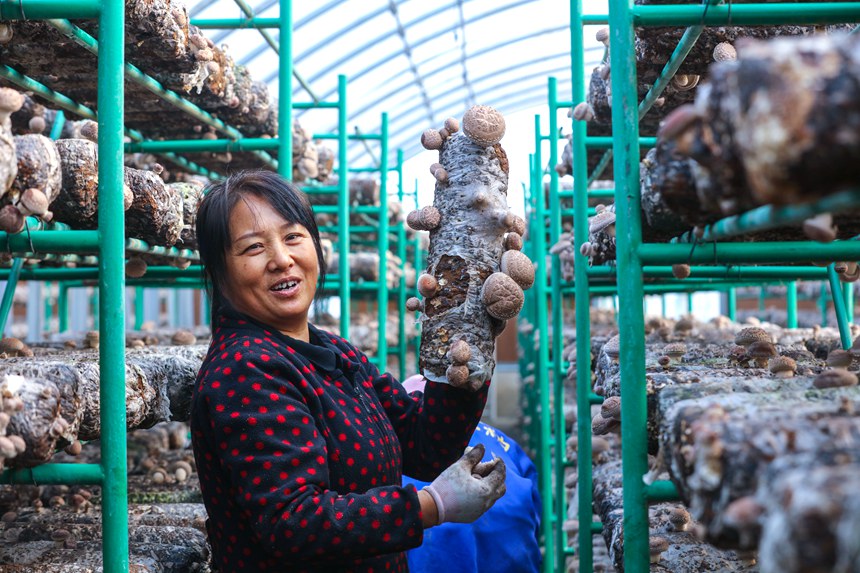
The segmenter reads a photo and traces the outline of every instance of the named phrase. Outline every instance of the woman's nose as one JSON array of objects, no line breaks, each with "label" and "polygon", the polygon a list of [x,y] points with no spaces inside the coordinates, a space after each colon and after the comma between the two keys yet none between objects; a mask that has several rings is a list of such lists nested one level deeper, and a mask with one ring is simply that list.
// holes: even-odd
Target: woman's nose
[{"label": "woman's nose", "polygon": [[272,254],[269,261],[270,270],[275,271],[281,269],[288,268],[293,265],[293,260],[289,250],[286,245],[278,245],[272,250]]}]

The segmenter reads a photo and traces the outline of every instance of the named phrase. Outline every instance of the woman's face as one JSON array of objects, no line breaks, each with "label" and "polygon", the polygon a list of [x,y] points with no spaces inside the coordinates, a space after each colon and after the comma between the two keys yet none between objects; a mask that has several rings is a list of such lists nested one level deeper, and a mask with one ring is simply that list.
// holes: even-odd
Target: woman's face
[{"label": "woman's face", "polygon": [[227,276],[225,283],[225,295],[236,309],[297,339],[308,340],[307,316],[315,294],[319,268],[314,242],[307,228],[297,223],[289,223],[263,199],[251,194],[245,194],[230,213],[229,226],[232,243],[226,255]]}]

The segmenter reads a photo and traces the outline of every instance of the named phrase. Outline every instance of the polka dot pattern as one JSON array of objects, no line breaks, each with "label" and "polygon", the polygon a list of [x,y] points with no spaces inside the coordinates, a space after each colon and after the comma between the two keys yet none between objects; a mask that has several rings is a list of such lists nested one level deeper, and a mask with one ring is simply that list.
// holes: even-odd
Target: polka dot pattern
[{"label": "polka dot pattern", "polygon": [[486,402],[487,389],[474,394],[442,384],[428,383],[424,393],[407,394],[402,385],[388,374],[381,375],[364,354],[339,337],[311,328],[336,358],[334,369],[325,369],[292,347],[290,339],[229,314],[219,319],[210,348],[195,384],[191,418],[192,440],[204,499],[209,515],[207,526],[215,563],[221,572],[408,572],[404,550],[418,546],[424,538],[417,493],[413,486],[402,487],[402,472],[429,482],[460,456],[477,424]]}]

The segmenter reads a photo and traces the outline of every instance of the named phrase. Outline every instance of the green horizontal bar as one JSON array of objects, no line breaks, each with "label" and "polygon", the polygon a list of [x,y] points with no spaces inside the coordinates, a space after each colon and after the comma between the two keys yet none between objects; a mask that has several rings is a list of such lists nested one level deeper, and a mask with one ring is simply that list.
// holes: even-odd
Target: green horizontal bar
[{"label": "green horizontal bar", "polygon": [[294,102],[292,105],[293,109],[305,110],[310,109],[327,109],[338,108],[341,104],[338,102],[322,102]]},{"label": "green horizontal bar", "polygon": [[215,152],[239,152],[277,149],[279,144],[279,138],[244,138],[236,140],[228,139],[203,139],[181,140],[150,141],[125,143],[125,153],[151,153],[174,152],[178,153]]},{"label": "green horizontal bar", "polygon": [[593,536],[594,535],[601,534],[603,530],[603,523],[601,522],[592,522],[590,525],[590,530]]},{"label": "green horizontal bar", "polygon": [[587,25],[593,25],[608,24],[608,14],[591,14],[589,15],[582,15],[581,20],[582,24]]},{"label": "green horizontal bar", "polygon": [[671,240],[673,242],[690,243],[698,241],[710,241],[723,239],[747,233],[765,231],[788,225],[799,223],[818,214],[826,212],[837,212],[857,206],[860,202],[860,190],[851,190],[828,196],[814,202],[798,205],[790,205],[778,207],[767,205],[757,208],[742,214],[725,218],[705,227],[703,236],[698,240],[691,231]]},{"label": "green horizontal bar", "polygon": [[[20,280],[33,280],[56,281],[98,279],[98,267],[80,268],[58,268],[37,267],[21,269]],[[184,270],[173,267],[165,266],[154,267],[150,266],[143,278],[157,279],[168,278],[198,278],[202,276],[202,266],[191,266]],[[11,269],[0,269],[0,280],[6,280],[11,273]]]},{"label": "green horizontal bar", "polygon": [[[607,149],[612,148],[613,144],[614,138],[610,136],[590,136],[585,138],[586,147],[594,149]],[[654,147],[656,144],[656,137],[639,137],[639,145],[645,147]]]},{"label": "green horizontal bar", "polygon": [[99,17],[101,9],[101,0],[76,0],[72,2],[65,0],[0,0],[0,20],[14,20],[62,18],[87,19],[94,19]]},{"label": "green horizontal bar", "polygon": [[302,187],[301,189],[305,194],[310,195],[316,195],[331,194],[339,192],[339,186],[319,186],[317,187]]},{"label": "green horizontal bar", "polygon": [[645,486],[645,491],[647,500],[652,501],[678,501],[680,496],[673,482],[666,480],[658,480]]},{"label": "green horizontal bar", "polygon": [[593,405],[598,405],[603,403],[605,399],[601,396],[594,393],[590,393],[589,396],[589,403]]},{"label": "green horizontal bar", "polygon": [[18,484],[37,485],[60,484],[88,484],[101,485],[103,478],[102,467],[98,464],[54,463],[23,469],[8,469],[0,473],[0,484]]},{"label": "green horizontal bar", "polygon": [[[823,267],[793,266],[750,267],[746,266],[691,266],[689,278],[723,278],[746,279],[753,278],[796,279],[819,279],[823,280],[827,278],[827,269]],[[674,278],[671,266],[644,266],[642,276],[660,278]],[[596,266],[586,269],[589,277],[614,277],[617,269],[613,266]]]},{"label": "green horizontal bar", "polygon": [[279,28],[279,18],[258,18],[199,18],[191,19],[191,25],[196,26],[202,29],[247,29],[254,28],[258,29],[267,28]]},{"label": "green horizontal bar", "polygon": [[[377,134],[351,134],[347,136],[347,139],[352,141],[375,140],[381,140],[381,136]],[[325,140],[335,140],[339,139],[339,135],[335,134],[313,134],[312,137],[314,139]]]},{"label": "green horizontal bar", "polygon": [[[349,206],[349,212],[353,214],[373,214],[378,215],[380,211],[380,207],[376,206],[368,206]],[[314,213],[321,214],[337,214],[339,209],[339,205],[314,205],[313,208]]]},{"label": "green horizontal bar", "polygon": [[[571,217],[575,215],[576,210],[571,208],[572,209],[562,209],[559,214],[563,217]],[[589,208],[586,215],[590,217],[596,214],[595,208]]]},{"label": "green horizontal bar", "polygon": [[729,2],[721,5],[711,5],[706,9],[701,5],[636,5],[631,8],[634,26],[690,26],[694,25],[721,26],[725,25],[740,26],[793,24],[834,24],[860,21],[860,3],[852,2],[840,3],[836,2],[818,3],[805,2],[785,3],[737,4]]},{"label": "green horizontal bar", "polygon": [[[369,233],[373,233],[377,232],[378,228],[371,226],[364,226],[350,225],[349,229],[351,234]],[[319,227],[319,232],[335,233],[339,232],[337,225],[324,225]]]},{"label": "green horizontal bar", "polygon": [[99,231],[89,231],[78,230],[74,231],[31,231],[10,235],[4,232],[0,232],[0,249],[11,253],[20,252],[28,252],[34,250],[55,253],[91,253],[98,252],[101,244]]},{"label": "green horizontal bar", "polygon": [[374,173],[379,172],[379,167],[351,167],[353,168],[348,168],[348,172],[353,173]]},{"label": "green horizontal bar", "polygon": [[[644,294],[659,294],[693,292],[702,291],[720,291],[731,288],[735,288],[747,286],[760,286],[756,284],[740,283],[733,281],[709,282],[705,283],[701,282],[696,282],[680,281],[673,284],[647,284],[643,286]],[[592,296],[609,296],[617,294],[618,290],[618,285],[601,285],[597,286],[589,286],[589,294]],[[572,289],[565,288],[560,290],[564,294],[574,294]]]},{"label": "green horizontal bar", "polygon": [[809,241],[792,242],[720,243],[701,243],[694,246],[687,244],[641,244],[638,249],[639,258],[643,264],[665,264],[686,263],[690,264],[715,263],[763,263],[860,260],[860,241],[838,241],[830,243],[820,243]]},{"label": "green horizontal bar", "polygon": [[[375,281],[367,281],[363,282],[350,282],[350,289],[354,291],[378,291],[381,286],[379,282]],[[325,288],[326,292],[332,291],[336,292],[340,285],[339,281],[335,283],[330,284],[327,280]],[[392,289],[391,294],[394,295],[398,294]]]},{"label": "green horizontal bar", "polygon": [[562,109],[568,109],[573,107],[577,104],[571,101],[565,101],[561,100],[563,101],[556,101],[554,106],[553,106],[555,110]]},{"label": "green horizontal bar", "polygon": [[[588,190],[587,195],[590,198],[607,198],[614,199],[614,189],[596,189],[594,190]],[[574,198],[574,191],[560,191],[559,194],[559,198]]]}]

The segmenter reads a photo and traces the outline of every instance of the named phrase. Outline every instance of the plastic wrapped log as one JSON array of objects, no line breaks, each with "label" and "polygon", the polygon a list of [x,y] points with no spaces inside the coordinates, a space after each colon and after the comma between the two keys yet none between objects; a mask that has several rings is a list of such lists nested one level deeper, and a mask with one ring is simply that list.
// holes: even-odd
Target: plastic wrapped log
[{"label": "plastic wrapped log", "polygon": [[13,458],[6,459],[6,467],[30,467],[44,463],[50,459],[56,448],[64,446],[76,439],[82,418],[80,386],[82,379],[77,369],[72,365],[54,360],[36,361],[32,358],[18,358],[0,361],[0,386],[23,400],[24,408],[11,417],[7,434],[20,436],[26,444],[26,449]]},{"label": "plastic wrapped log", "polygon": [[140,238],[152,244],[170,246],[178,242],[183,226],[183,205],[181,195],[174,189],[165,185],[161,178],[154,172],[125,168],[125,183],[132,191],[134,199],[130,207],[126,212],[126,235]]},{"label": "plastic wrapped log", "polygon": [[[518,251],[505,251],[506,234],[522,235],[526,229],[523,221],[507,209],[508,160],[499,142],[504,133],[504,118],[495,110],[485,106],[473,106],[463,117],[463,134],[457,133],[460,124],[450,117],[441,131],[426,130],[421,139],[427,149],[439,149],[440,162],[431,168],[436,181],[433,206],[410,213],[407,222],[412,229],[430,231],[427,271],[418,278],[417,287],[423,297],[422,336],[420,351],[420,371],[426,379],[477,389],[491,378],[494,368],[494,340],[503,330],[506,320],[515,317],[523,305],[523,288],[531,287],[531,282],[520,280],[513,266],[534,277],[532,263]],[[511,261],[526,262],[503,269],[503,253]]]},{"label": "plastic wrapped log", "polygon": [[855,182],[860,174],[860,137],[855,126],[860,124],[860,84],[857,80],[860,67],[860,38],[853,35],[774,40],[770,42],[751,42],[740,49],[738,61],[713,65],[710,83],[700,89],[694,106],[681,107],[667,118],[662,130],[663,136],[677,140],[678,151],[694,159],[703,169],[695,175],[698,191],[717,198],[724,214],[732,214],[759,204],[787,204],[810,200],[843,189]]},{"label": "plastic wrapped log", "polygon": [[0,88],[0,196],[4,195],[11,186],[17,174],[17,167],[15,143],[12,133],[10,115],[23,105],[23,98],[21,94],[9,88]]},{"label": "plastic wrapped log", "polygon": [[59,153],[53,141],[44,135],[31,134],[15,137],[18,172],[12,187],[20,194],[29,189],[34,188],[42,191],[45,195],[49,205],[59,194],[61,189],[62,177]]},{"label": "plastic wrapped log", "polygon": [[[675,503],[663,503],[649,506],[649,530],[653,537],[661,537],[667,540],[671,549],[662,553],[658,565],[651,568],[655,571],[668,571],[674,573],[699,573],[703,571],[744,571],[743,563],[733,551],[721,550],[699,540],[693,532],[693,522],[685,523],[683,507]],[[602,534],[616,571],[624,573],[623,554],[624,549],[622,468],[620,460],[601,464],[593,470],[593,507],[603,525]]]},{"label": "plastic wrapped log", "polygon": [[661,140],[657,146],[648,151],[640,166],[641,201],[644,221],[649,229],[662,229],[676,236],[698,224],[721,217],[718,205],[707,202],[708,196],[697,198],[693,170],[695,166],[692,160],[678,153],[673,140]]},{"label": "plastic wrapped log", "polygon": [[180,240],[183,246],[189,248],[196,248],[196,218],[199,204],[203,197],[203,189],[201,185],[191,182],[175,182],[167,185],[168,190],[182,199],[182,229],[180,235]]},{"label": "plastic wrapped log", "polygon": [[737,507],[731,507],[733,502],[754,494],[770,463],[781,457],[825,448],[837,440],[841,443],[856,443],[860,437],[860,416],[855,414],[860,403],[860,388],[855,386],[802,392],[713,396],[700,402],[684,401],[677,403],[664,419],[660,446],[669,464],[670,474],[693,517],[705,526],[707,541],[717,546],[745,550],[756,549],[759,540],[756,529],[737,519]]},{"label": "plastic wrapped log", "polygon": [[857,539],[857,532],[860,528],[860,500],[856,494],[860,489],[860,449],[844,444],[842,448],[836,447],[777,460],[766,473],[755,500],[763,508],[761,542],[759,548],[760,569],[762,573],[804,573],[812,571],[838,571],[846,573],[860,573],[860,546]]}]

